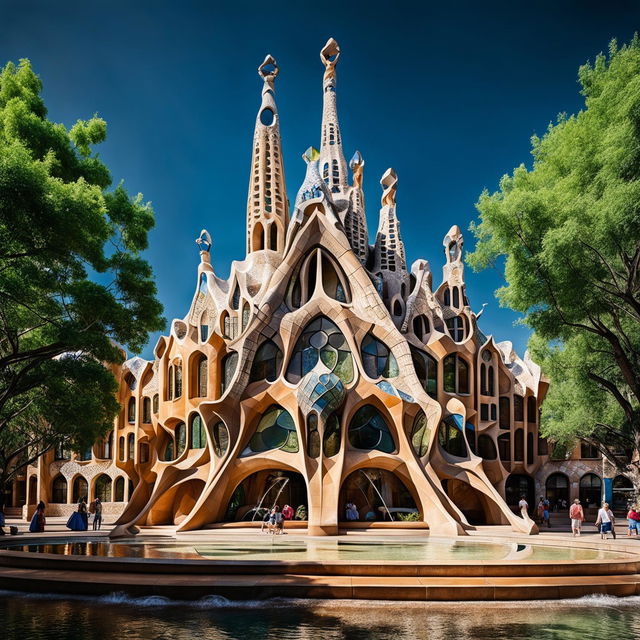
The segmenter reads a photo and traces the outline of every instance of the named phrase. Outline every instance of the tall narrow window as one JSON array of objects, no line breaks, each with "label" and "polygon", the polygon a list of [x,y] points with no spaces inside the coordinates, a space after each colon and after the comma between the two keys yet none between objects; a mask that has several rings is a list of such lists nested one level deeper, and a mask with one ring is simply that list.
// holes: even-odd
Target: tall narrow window
[{"label": "tall narrow window", "polygon": [[524,398],[517,394],[513,396],[514,412],[514,420],[520,422],[524,421]]},{"label": "tall narrow window", "polygon": [[200,319],[200,341],[203,343],[207,341],[209,332],[208,319],[208,315],[206,310],[201,313]]},{"label": "tall narrow window", "polygon": [[203,421],[199,414],[193,414],[191,418],[191,449],[203,449],[206,445],[206,435]]},{"label": "tall narrow window", "polygon": [[175,365],[175,379],[174,398],[177,399],[182,396],[182,386],[183,380],[182,373],[182,363],[180,362]]},{"label": "tall narrow window", "polygon": [[277,225],[275,222],[270,225],[270,248],[275,251],[279,250],[278,249],[278,230]]},{"label": "tall narrow window", "polygon": [[236,370],[238,359],[238,352],[230,352],[222,359],[221,392],[221,396],[225,393],[231,383]]},{"label": "tall narrow window", "polygon": [[340,452],[341,441],[340,418],[336,413],[332,413],[327,420],[325,424],[323,443],[323,452],[326,457],[332,457]]},{"label": "tall narrow window", "polygon": [[527,399],[527,420],[529,424],[535,424],[537,421],[537,406],[535,397],[529,396]]},{"label": "tall narrow window", "polygon": [[459,309],[460,305],[459,288],[457,287],[453,287],[453,306]]},{"label": "tall narrow window", "polygon": [[532,465],[534,462],[534,440],[533,433],[529,432],[527,435],[527,451],[526,456],[528,465]]},{"label": "tall narrow window", "polygon": [[124,478],[121,476],[115,480],[114,485],[114,502],[124,502],[124,489],[125,485]]},{"label": "tall narrow window", "polygon": [[522,428],[516,429],[514,437],[514,461],[520,462],[524,461],[524,433]]},{"label": "tall narrow window", "polygon": [[495,381],[494,370],[493,366],[489,366],[488,371],[488,391],[489,395],[494,396],[495,394]]},{"label": "tall narrow window", "polygon": [[151,423],[151,399],[148,397],[143,397],[143,423],[147,424]]},{"label": "tall narrow window", "polygon": [[437,397],[437,392],[438,388],[437,381],[437,361],[431,356],[423,351],[416,348],[410,345],[411,354],[416,374],[426,392],[433,397]]},{"label": "tall narrow window", "polygon": [[183,422],[179,422],[175,429],[176,453],[176,458],[179,458],[184,452],[186,448],[187,443],[186,432],[186,426]]},{"label": "tall narrow window", "polygon": [[451,296],[449,288],[446,288],[444,292],[444,306],[451,306]]},{"label": "tall narrow window", "polygon": [[136,419],[136,401],[133,397],[128,400],[128,421],[130,424],[134,424]]},{"label": "tall narrow window", "polygon": [[438,440],[441,447],[448,453],[453,456],[462,458],[467,457],[467,448],[462,429],[462,416],[447,416],[440,424],[438,431]]},{"label": "tall narrow window", "polygon": [[106,474],[102,474],[96,479],[94,487],[94,496],[100,499],[101,502],[111,502],[112,488],[112,481],[110,477]]},{"label": "tall narrow window", "polygon": [[139,462],[142,463],[147,463],[149,460],[149,447],[148,443],[140,443],[139,448]]},{"label": "tall narrow window", "polygon": [[481,394],[483,395],[487,395],[488,391],[486,382],[486,365],[482,362],[480,369],[480,378]]},{"label": "tall narrow window", "polygon": [[242,315],[242,331],[244,331],[247,327],[249,323],[250,317],[250,307],[249,305],[246,301],[243,306]]},{"label": "tall narrow window", "polygon": [[120,436],[118,442],[118,455],[119,461],[124,462],[125,460],[125,438],[124,436]]},{"label": "tall narrow window", "polygon": [[154,394],[153,399],[153,412],[156,416],[157,415],[159,410],[159,396],[158,394]]},{"label": "tall narrow window", "polygon": [[509,429],[511,425],[510,406],[510,401],[508,397],[499,397],[499,424],[500,428],[505,429]]},{"label": "tall narrow window", "polygon": [[201,356],[197,364],[197,391],[199,397],[207,397],[208,369],[208,361],[206,356]]},{"label": "tall narrow window", "polygon": [[224,456],[227,451],[229,443],[229,434],[226,425],[220,421],[213,425],[212,433],[213,445],[215,454],[220,458]]},{"label": "tall narrow window", "polygon": [[320,454],[320,437],[318,429],[318,416],[314,413],[310,413],[307,419],[307,455],[312,458],[318,458]]},{"label": "tall narrow window", "polygon": [[469,394],[469,366],[463,358],[457,354],[450,354],[443,360],[444,386],[444,390],[451,393]]},{"label": "tall narrow window", "polygon": [[511,459],[511,454],[510,433],[505,433],[498,436],[498,445],[499,457],[501,461],[509,462]]},{"label": "tall narrow window", "polygon": [[233,293],[231,303],[231,307],[234,311],[239,309],[240,297],[240,290],[238,284],[236,284]]},{"label": "tall narrow window", "polygon": [[128,460],[133,461],[135,456],[135,436],[133,433],[129,433],[127,437],[128,451]]},{"label": "tall narrow window", "polygon": [[170,365],[168,369],[167,384],[167,394],[168,400],[173,400],[174,396],[174,384],[175,378],[173,365]]}]

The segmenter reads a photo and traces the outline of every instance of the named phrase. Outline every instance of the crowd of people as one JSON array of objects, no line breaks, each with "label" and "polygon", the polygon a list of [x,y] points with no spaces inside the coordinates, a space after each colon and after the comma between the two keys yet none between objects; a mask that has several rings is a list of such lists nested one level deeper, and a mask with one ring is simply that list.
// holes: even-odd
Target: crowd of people
[{"label": "crowd of people", "polygon": [[[616,540],[615,521],[615,516],[608,503],[603,501],[601,508],[598,510],[595,525],[599,532],[601,539],[607,539],[609,533]],[[572,535],[577,538],[582,532],[582,527],[586,519],[580,499],[576,498],[569,508],[568,515],[570,520]],[[640,533],[640,511],[637,504],[631,504],[627,510],[628,537],[638,537]],[[548,499],[540,497],[535,513],[535,518],[540,525],[550,527],[550,503]],[[524,495],[518,505],[523,516],[528,515],[529,506]],[[566,509],[566,500],[560,502],[562,510]]]}]

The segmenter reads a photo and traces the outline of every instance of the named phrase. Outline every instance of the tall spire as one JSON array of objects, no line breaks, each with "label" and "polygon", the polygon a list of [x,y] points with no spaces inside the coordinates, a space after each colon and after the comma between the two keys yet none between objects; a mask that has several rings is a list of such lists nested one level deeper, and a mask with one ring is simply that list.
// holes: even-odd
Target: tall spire
[{"label": "tall spire", "polygon": [[325,68],[323,80],[323,109],[320,154],[319,164],[322,177],[332,193],[344,193],[348,185],[348,178],[346,162],[343,152],[340,128],[338,121],[336,101],[336,73],[335,68],[339,58],[340,50],[338,43],[331,37],[320,52],[320,56]]},{"label": "tall spire", "polygon": [[257,71],[263,80],[262,99],[256,120],[247,207],[247,253],[263,249],[283,250],[289,217],[282,156],[279,118],[274,95],[274,83],[279,71],[276,61],[271,55],[267,55]]},{"label": "tall spire", "polygon": [[352,248],[362,263],[366,264],[368,253],[368,234],[365,211],[364,194],[362,189],[363,173],[365,161],[359,151],[356,151],[350,162],[350,166],[353,176],[353,185],[350,191],[350,199],[349,208],[346,214],[344,224],[347,237]]},{"label": "tall spire", "polygon": [[400,224],[396,214],[396,206],[395,197],[397,186],[397,175],[393,169],[389,168],[381,178],[380,183],[383,188],[379,224],[376,238],[375,253],[375,266],[374,271],[381,271],[385,270],[402,273],[407,271],[404,246],[400,234]]}]

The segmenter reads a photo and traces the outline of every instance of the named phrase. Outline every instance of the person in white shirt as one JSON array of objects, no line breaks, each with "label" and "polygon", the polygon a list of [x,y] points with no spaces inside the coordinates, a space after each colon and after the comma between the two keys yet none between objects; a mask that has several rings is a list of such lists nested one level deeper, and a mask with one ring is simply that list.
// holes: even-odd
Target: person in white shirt
[{"label": "person in white shirt", "polygon": [[518,504],[522,517],[524,518],[528,517],[528,504],[525,498],[525,496],[521,496],[521,499]]},{"label": "person in white shirt", "polygon": [[599,509],[595,525],[600,528],[601,539],[606,539],[608,531],[612,533],[614,539],[616,539],[615,526],[615,518],[613,513],[610,509],[608,503],[604,502],[601,509]]}]

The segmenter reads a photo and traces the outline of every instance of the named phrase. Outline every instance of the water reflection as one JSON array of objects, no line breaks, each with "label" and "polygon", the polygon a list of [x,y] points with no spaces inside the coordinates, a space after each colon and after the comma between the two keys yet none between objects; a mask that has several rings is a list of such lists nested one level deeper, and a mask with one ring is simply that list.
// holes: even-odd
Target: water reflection
[{"label": "water reflection", "polygon": [[106,598],[93,600],[71,599],[61,600],[0,594],[0,618],[3,622],[3,638],[10,640],[118,640],[125,637],[129,640],[163,639],[182,640],[205,638],[228,639],[251,638],[304,640],[335,639],[400,640],[406,638],[437,640],[505,639],[514,640],[582,640],[586,637],[639,637],[640,621],[640,598],[591,597],[573,601],[514,603],[407,603],[340,601],[271,601],[241,605],[216,597],[192,603],[169,602],[159,598],[134,599]]},{"label": "water reflection", "polygon": [[538,545],[516,545],[467,541],[434,539],[427,541],[378,541],[354,542],[331,539],[275,539],[271,536],[257,534],[252,537],[233,541],[199,539],[188,542],[177,541],[166,538],[140,538],[111,542],[100,539],[86,539],[82,541],[12,545],[5,548],[33,553],[132,558],[239,560],[304,561],[404,561],[440,564],[507,560],[509,562],[587,560],[620,558],[623,554],[596,549],[546,546]]}]

